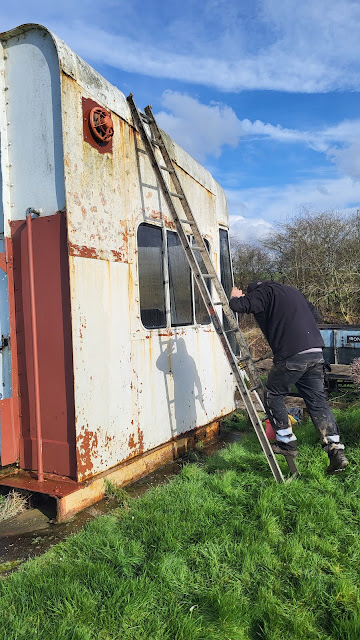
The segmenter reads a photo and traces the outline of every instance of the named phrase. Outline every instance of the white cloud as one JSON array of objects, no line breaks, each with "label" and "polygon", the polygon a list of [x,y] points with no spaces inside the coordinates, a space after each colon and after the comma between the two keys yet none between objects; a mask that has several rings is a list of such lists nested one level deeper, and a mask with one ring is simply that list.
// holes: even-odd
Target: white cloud
[{"label": "white cloud", "polygon": [[360,142],[355,142],[347,147],[339,148],[329,148],[328,155],[335,163],[340,173],[350,176],[353,180],[358,181],[360,180]]},{"label": "white cloud", "polygon": [[283,128],[280,124],[274,125],[257,120],[252,122],[248,119],[240,120],[232,108],[225,104],[219,103],[202,104],[196,99],[180,92],[166,91],[162,97],[162,103],[166,111],[161,111],[155,115],[159,125],[192,155],[202,163],[209,156],[219,157],[225,144],[236,148],[241,138],[252,139],[269,139],[284,143],[300,143],[324,154],[335,163],[340,173],[350,176],[356,180],[360,180],[360,156],[358,139],[360,139],[360,119],[352,120],[346,120],[334,126],[317,131],[305,131]]},{"label": "white cloud", "polygon": [[156,114],[157,123],[191,154],[202,162],[209,155],[220,157],[223,145],[237,146],[240,136],[244,134],[241,123],[232,108],[223,104],[213,103],[206,105],[187,95],[176,92],[166,91],[162,97],[162,104],[169,111],[162,111]]},{"label": "white cloud", "polygon": [[75,28],[58,25],[61,33],[85,59],[104,63],[123,70],[161,78],[167,78],[210,86],[225,91],[234,91],[265,89],[292,92],[324,92],[339,89],[359,89],[358,60],[333,60],[333,56],[322,56],[317,52],[316,43],[310,41],[303,43],[303,47],[287,46],[286,41],[278,42],[276,46],[251,54],[246,51],[241,52],[236,59],[229,59],[225,56],[214,57],[213,53],[203,54],[188,52],[178,53],[163,47],[140,41],[122,34],[114,34],[99,28],[78,23]]},{"label": "white cloud", "polygon": [[278,221],[287,219],[295,215],[303,208],[307,208],[312,211],[355,209],[360,207],[360,184],[347,177],[342,177],[337,179],[320,181],[316,180],[306,180],[296,184],[291,184],[274,187],[246,189],[226,189],[230,218],[230,228],[233,234],[243,239],[247,237],[245,229],[249,228],[256,238],[260,236],[256,233],[257,225],[262,233],[266,231],[267,224],[271,233],[271,225],[268,221]]},{"label": "white cloud", "polygon": [[75,51],[93,63],[104,63],[125,71],[201,84],[228,91],[263,89],[293,92],[323,92],[342,89],[358,90],[360,86],[359,61],[359,43],[360,3],[356,0],[281,0],[259,0],[252,3],[240,3],[236,0],[205,0],[200,4],[195,2],[175,3],[166,8],[154,0],[144,5],[143,1],[103,0],[100,12],[102,27],[96,26],[97,4],[92,0],[82,4],[66,2],[53,4],[37,0],[31,3],[17,1],[2,7],[2,24],[6,29],[26,21],[39,21],[50,27],[73,47]]},{"label": "white cloud", "polygon": [[269,235],[274,228],[272,224],[261,218],[252,218],[241,216],[230,216],[230,232],[232,237],[245,242],[254,242]]},{"label": "white cloud", "polygon": [[269,221],[282,219],[293,216],[304,206],[314,210],[341,209],[360,206],[360,144],[352,141],[360,135],[360,120],[346,121],[320,131],[304,131],[285,129],[278,125],[273,125],[259,121],[240,120],[228,105],[214,104],[205,105],[191,97],[175,92],[166,92],[163,97],[163,104],[171,113],[163,111],[156,115],[159,124],[197,158],[203,160],[206,155],[218,156],[224,145],[237,145],[242,138],[269,139],[276,140],[284,144],[295,143],[306,145],[324,154],[335,162],[339,171],[343,175],[331,180],[326,175],[312,179],[273,187],[246,189],[227,188],[226,193],[228,201],[230,217],[230,227],[233,235],[243,240],[259,239],[272,232],[273,226]]},{"label": "white cloud", "polygon": [[284,128],[279,125],[275,126],[258,120],[252,122],[248,119],[240,120],[232,108],[225,104],[212,102],[208,105],[201,103],[196,99],[188,95],[172,91],[165,91],[162,97],[162,104],[167,111],[161,111],[155,114],[159,125],[191,154],[202,162],[209,154],[218,158],[225,144],[234,147],[238,145],[240,138],[268,138],[285,142],[302,142],[311,145],[320,145],[318,134],[303,132]]}]

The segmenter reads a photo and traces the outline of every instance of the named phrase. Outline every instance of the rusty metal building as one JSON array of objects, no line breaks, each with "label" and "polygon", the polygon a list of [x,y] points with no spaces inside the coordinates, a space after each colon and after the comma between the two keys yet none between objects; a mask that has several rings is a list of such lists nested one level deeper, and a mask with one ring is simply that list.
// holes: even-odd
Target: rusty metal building
[{"label": "rusty metal building", "polygon": [[[57,498],[59,520],[102,497],[106,477],[124,485],[183,452],[199,438],[209,437],[217,429],[218,419],[234,409],[234,385],[227,360],[192,279],[186,259],[139,136],[135,131],[125,96],[90,67],[46,28],[31,23],[0,35],[1,123],[0,238],[0,399],[1,485],[31,489]],[[211,174],[168,137],[167,145],[226,290],[232,282],[228,237],[228,214],[224,193]]]}]

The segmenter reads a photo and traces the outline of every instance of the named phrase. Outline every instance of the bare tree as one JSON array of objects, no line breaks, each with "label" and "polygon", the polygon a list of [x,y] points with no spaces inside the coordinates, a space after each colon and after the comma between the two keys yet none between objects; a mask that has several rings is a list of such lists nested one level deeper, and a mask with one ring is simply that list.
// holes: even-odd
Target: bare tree
[{"label": "bare tree", "polygon": [[304,209],[298,216],[289,221],[277,225],[278,231],[271,237],[264,240],[262,244],[270,253],[278,271],[280,279],[299,288],[319,309],[326,320],[335,320],[350,323],[358,320],[360,309],[360,229],[357,216],[335,211],[329,211],[311,214]]},{"label": "bare tree", "polygon": [[237,285],[245,290],[249,283],[255,280],[272,280],[276,278],[275,268],[271,253],[268,249],[258,244],[248,243],[241,243],[239,240],[232,238],[232,248],[233,260],[234,280]]}]

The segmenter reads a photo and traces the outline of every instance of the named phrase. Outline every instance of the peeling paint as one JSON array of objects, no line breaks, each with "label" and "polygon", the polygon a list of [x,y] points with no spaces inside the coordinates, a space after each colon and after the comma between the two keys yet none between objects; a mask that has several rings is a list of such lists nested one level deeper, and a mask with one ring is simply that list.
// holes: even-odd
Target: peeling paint
[{"label": "peeling paint", "polygon": [[91,258],[95,259],[98,258],[97,252],[95,248],[91,247],[81,246],[79,246],[69,243],[69,253],[70,255],[82,257],[87,258]]},{"label": "peeling paint", "polygon": [[[169,217],[165,215],[160,211],[158,211],[152,210],[150,214],[148,215],[154,220],[164,221],[163,222],[167,228],[174,230],[175,228],[176,230],[176,227],[174,221],[169,218]],[[149,208],[146,209],[149,210]]]},{"label": "peeling paint", "polygon": [[93,458],[98,455],[98,438],[97,433],[89,430],[89,426],[85,425],[82,429],[76,440],[77,450],[77,463],[78,479],[80,480],[91,475],[92,475],[93,463]]},{"label": "peeling paint", "polygon": [[128,441],[128,445],[132,455],[137,455],[143,453],[144,449],[144,437],[143,433],[140,428],[141,427],[138,427],[137,432],[130,435]]}]

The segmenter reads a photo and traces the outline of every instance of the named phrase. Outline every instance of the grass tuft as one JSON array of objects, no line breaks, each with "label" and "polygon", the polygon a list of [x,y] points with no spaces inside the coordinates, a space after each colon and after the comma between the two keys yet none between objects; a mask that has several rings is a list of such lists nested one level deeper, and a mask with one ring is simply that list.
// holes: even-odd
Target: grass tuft
[{"label": "grass tuft", "polygon": [[297,429],[300,453],[298,463],[303,477],[284,485],[276,485],[255,437],[252,433],[210,457],[184,466],[180,475],[167,484],[152,489],[139,499],[127,500],[125,490],[108,489],[119,498],[119,508],[110,515],[102,516],[91,522],[80,532],[54,547],[42,557],[27,562],[15,573],[0,582],[0,604],[2,615],[0,638],[5,640],[54,637],[54,628],[57,640],[149,640],[283,640],[290,637],[299,640],[356,640],[360,634],[360,545],[359,528],[360,454],[358,444],[360,429],[360,407],[354,407],[337,415],[351,465],[343,475],[326,477],[327,456],[322,451],[312,424],[306,423]]}]

